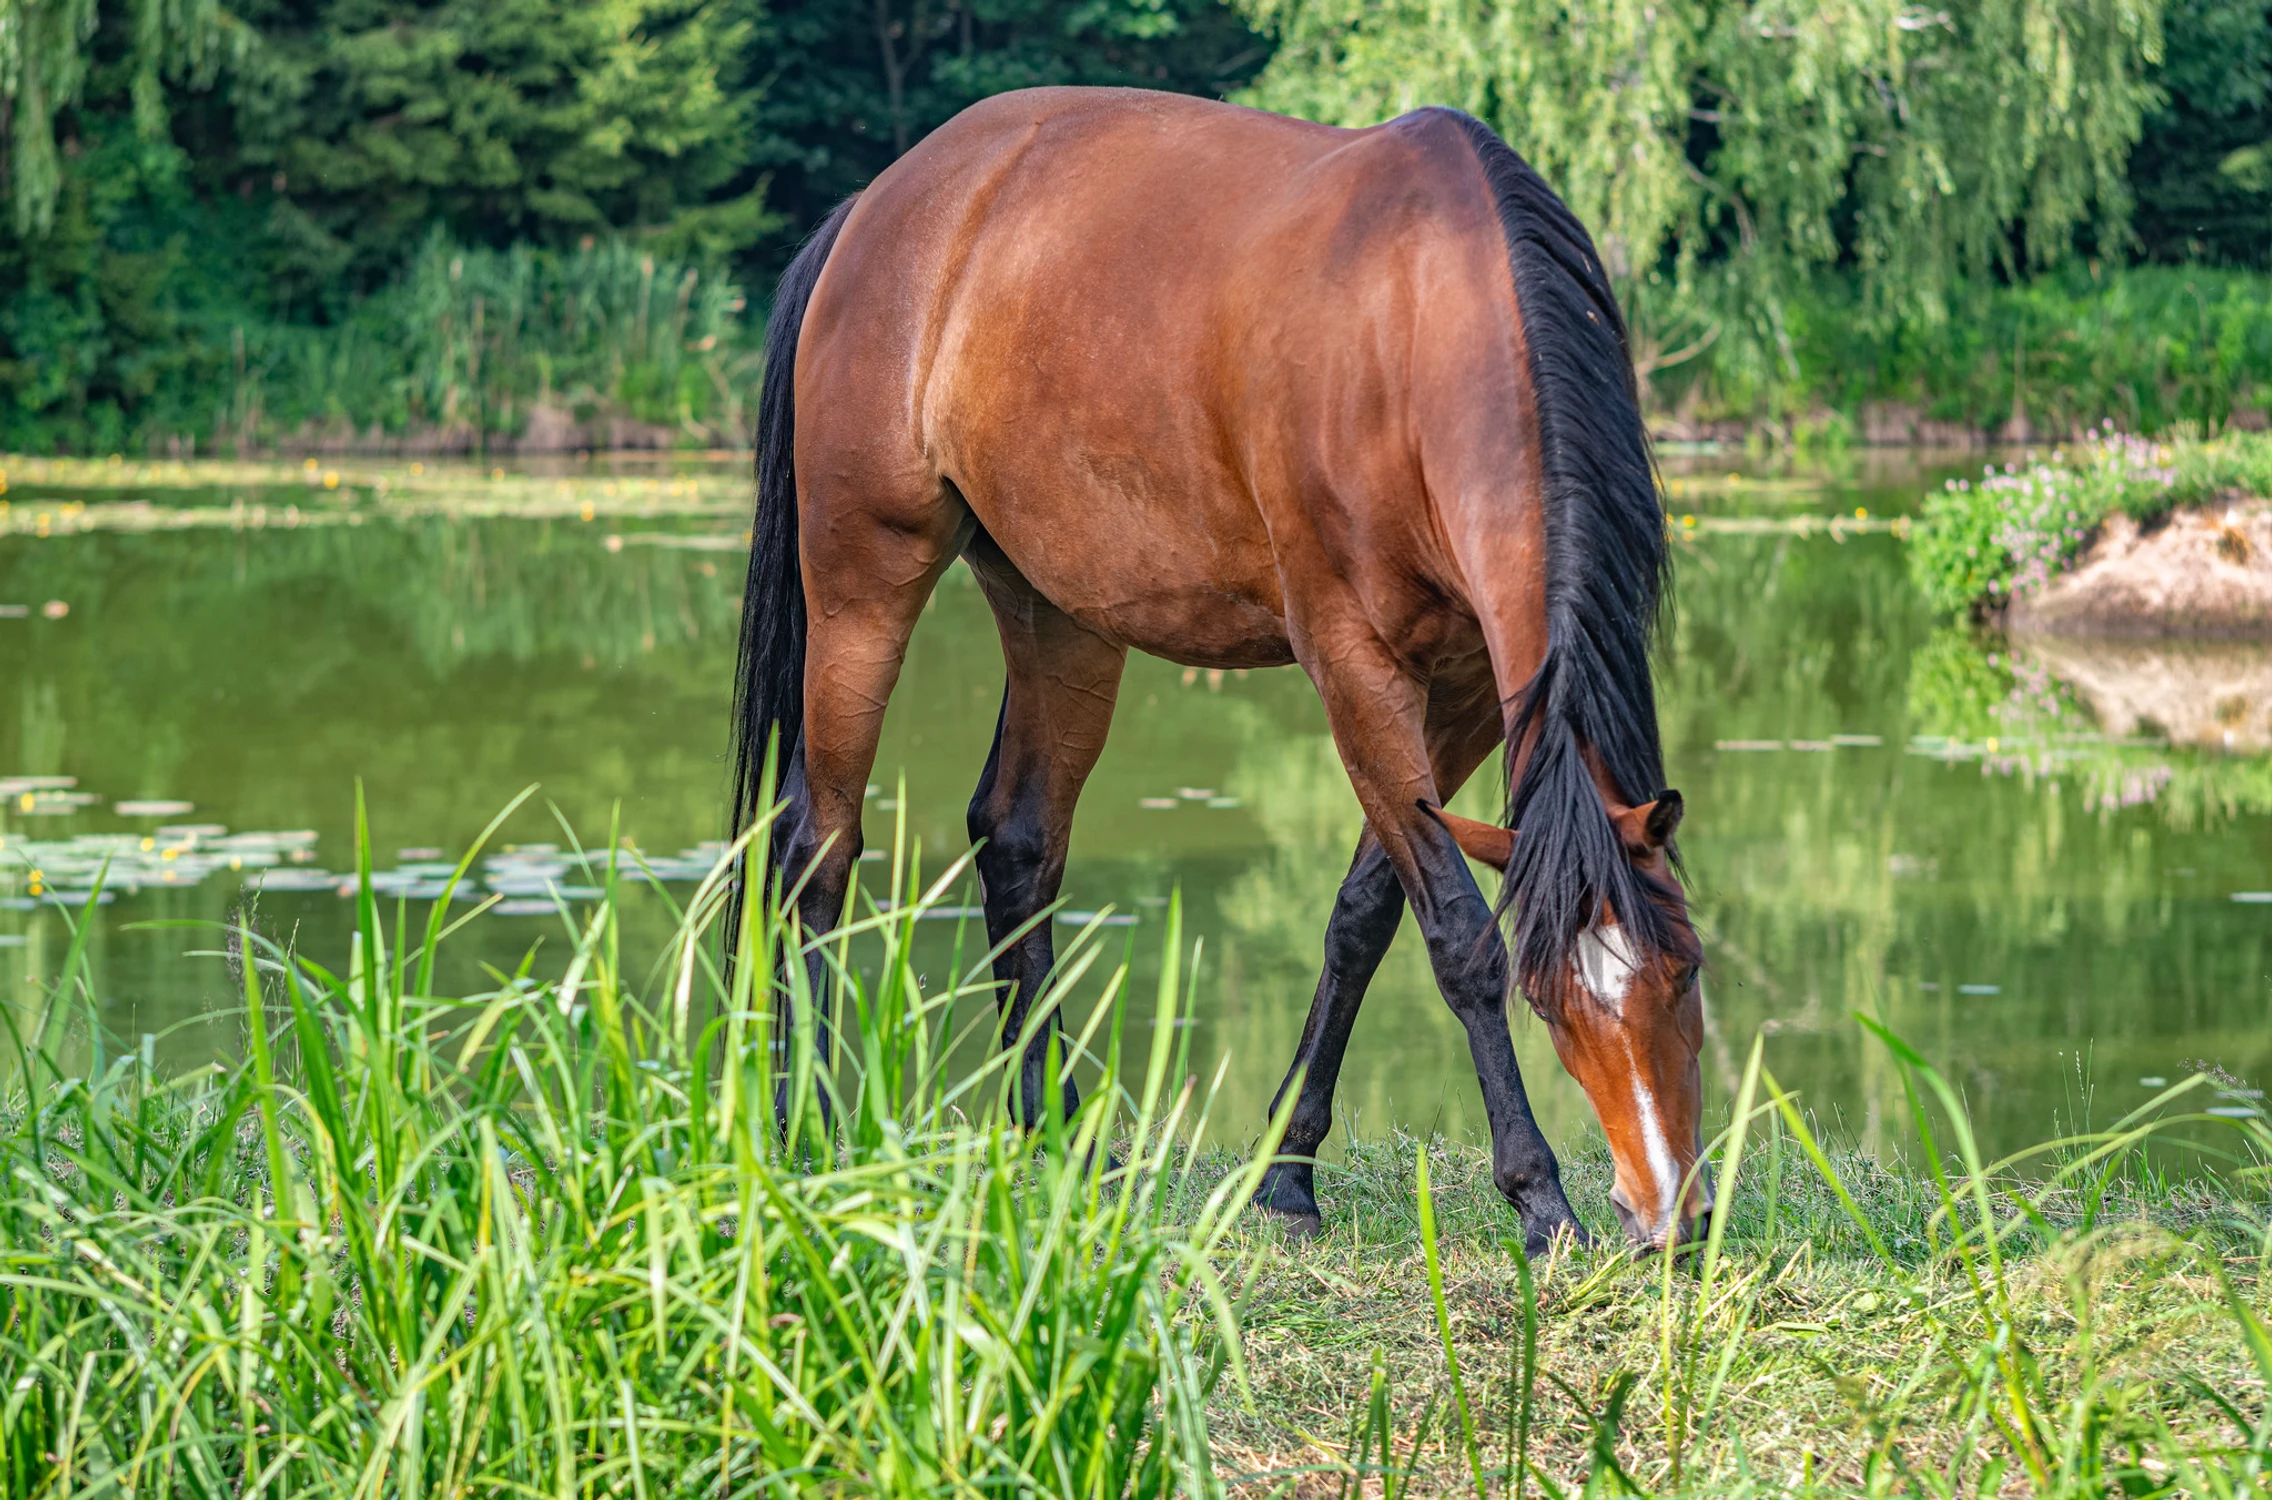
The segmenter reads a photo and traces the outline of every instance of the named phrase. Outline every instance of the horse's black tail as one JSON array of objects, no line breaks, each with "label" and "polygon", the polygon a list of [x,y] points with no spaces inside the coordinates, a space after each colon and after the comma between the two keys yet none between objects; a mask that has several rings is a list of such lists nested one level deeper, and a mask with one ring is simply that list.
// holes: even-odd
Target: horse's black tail
[{"label": "horse's black tail", "polygon": [[795,368],[802,323],[814,289],[854,200],[846,199],[822,221],[782,274],[767,326],[755,456],[756,506],[743,607],[733,715],[732,832],[737,838],[762,811],[763,782],[769,747],[778,743],[777,775],[784,781],[801,735],[807,615],[800,565],[797,485],[794,472]]}]

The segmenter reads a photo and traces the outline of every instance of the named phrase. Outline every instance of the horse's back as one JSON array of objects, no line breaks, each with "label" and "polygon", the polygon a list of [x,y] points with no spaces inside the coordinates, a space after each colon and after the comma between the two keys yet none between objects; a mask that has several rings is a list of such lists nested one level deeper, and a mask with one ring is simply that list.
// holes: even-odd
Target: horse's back
[{"label": "horse's back", "polygon": [[[1284,566],[1290,528],[1313,525],[1319,488],[1365,489],[1381,503],[1420,492],[1410,416],[1428,301],[1463,282],[1507,283],[1496,223],[1457,128],[1420,115],[1357,132],[1202,100],[1131,90],[1040,89],[995,97],[947,123],[876,180],[848,219],[808,311],[798,373],[800,411],[828,414],[834,433],[799,425],[799,471],[854,461],[881,490],[959,496],[1030,580],[1069,614],[1126,643],[1185,660],[1258,662],[1288,659]],[[1472,308],[1437,306],[1444,338],[1474,335]],[[1426,517],[1406,516],[1418,546]]]}]

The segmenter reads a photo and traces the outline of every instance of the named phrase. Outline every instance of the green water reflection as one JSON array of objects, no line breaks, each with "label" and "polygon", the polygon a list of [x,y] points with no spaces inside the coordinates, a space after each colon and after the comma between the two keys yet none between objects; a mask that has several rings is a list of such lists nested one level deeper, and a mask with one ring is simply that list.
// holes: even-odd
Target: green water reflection
[{"label": "green water reflection", "polygon": [[[2199,1060],[2256,1080],[2272,1065],[2272,905],[2232,897],[2272,888],[2272,779],[2259,691],[2266,653],[2131,659],[1937,632],[1906,582],[1898,539],[1715,535],[1680,545],[1680,605],[1660,675],[1669,765],[1691,808],[1684,839],[1713,960],[1707,1077],[1727,1088],[1755,1029],[1768,1028],[1771,1064],[1855,1135],[1891,1132],[1898,1091],[1845,1016],[1878,1011],[1953,1072],[1994,1144],[2032,1140],[2089,1109],[2103,1121]],[[458,847],[529,781],[591,842],[610,828],[665,854],[716,836],[741,556],[580,523],[497,522],[0,541],[0,635],[0,776],[68,776],[103,801],[69,812],[0,811],[0,836],[13,844],[191,821],[244,830],[314,830],[317,863],[348,865],[354,778],[366,784],[379,852]],[[1314,979],[1325,915],[1357,832],[1357,814],[1308,683],[1292,670],[1212,675],[1138,659],[1075,831],[1067,904],[1132,913],[1138,984],[1156,953],[1159,904],[1178,884],[1206,953],[1197,1055],[1229,1060],[1222,1122],[1233,1138],[1255,1128],[1292,1046]],[[1002,672],[978,589],[957,569],[930,605],[892,707],[871,807],[870,843],[888,840],[898,780],[932,867],[962,850],[961,814],[993,726]],[[1472,1132],[1481,1116],[1462,1034],[1440,1004],[1409,925],[1382,969],[1355,1035],[1340,1098],[1361,1131],[1402,1123]],[[237,1039],[185,1023],[225,998],[219,967],[178,957],[208,940],[128,922],[223,916],[236,894],[227,871],[184,889],[147,888],[100,911],[94,963],[114,1034],[161,1033],[177,1057],[229,1052]],[[18,997],[58,959],[64,930],[0,847],[0,983]],[[1895,475],[1733,495],[1687,486],[1676,510],[1902,509],[1931,476]],[[321,890],[264,895],[261,917],[320,954],[344,949],[347,904]],[[1550,1133],[1592,1128],[1536,1023],[1521,1016],[1516,1042]],[[557,921],[492,915],[475,923],[459,958],[511,965],[532,942],[563,948]],[[505,834],[520,843],[565,841],[551,811],[531,805]],[[113,807],[130,798],[191,801],[194,814],[135,819]],[[658,937],[662,913],[654,902],[632,912],[633,944]]]}]

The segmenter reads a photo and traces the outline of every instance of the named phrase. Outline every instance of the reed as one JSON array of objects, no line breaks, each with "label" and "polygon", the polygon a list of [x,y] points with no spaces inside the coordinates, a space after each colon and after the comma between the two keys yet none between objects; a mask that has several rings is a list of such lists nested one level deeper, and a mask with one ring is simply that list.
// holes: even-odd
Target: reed
[{"label": "reed", "polygon": [[1671,332],[1658,347],[1683,344],[1695,357],[1667,364],[1644,344],[1640,352],[1662,408],[1698,421],[1734,421],[1769,437],[1830,446],[1858,440],[1945,443],[1963,435],[2047,445],[2108,420],[2127,432],[2161,435],[2189,424],[2208,430],[2263,421],[2272,411],[2272,280],[2260,272],[2175,264],[2093,268],[2075,265],[2010,284],[1989,278],[1957,288],[1945,318],[1919,307],[1885,320],[1867,316],[1859,283],[1842,276],[1825,276],[1785,295],[1786,320],[1773,341],[1750,336],[1702,299],[1668,305],[1661,291],[1642,287],[1632,309],[1644,328],[1657,319]]},{"label": "reed", "polygon": [[[141,1054],[110,1055],[92,1027],[83,927],[43,1005],[10,1027],[17,1083],[0,1138],[0,1490],[11,1495],[591,1495],[1213,1494],[1208,1405],[1238,1363],[1234,1313],[1243,1261],[1222,1243],[1252,1184],[1241,1174],[1195,1181],[1186,1144],[1208,1099],[1183,1070],[1179,914],[1167,912],[1167,969],[1124,1058],[1126,964],[1104,965],[1096,927],[1079,935],[1050,1001],[1097,996],[1069,1057],[1092,1058],[1109,1084],[1035,1140],[1008,1124],[999,1064],[950,1073],[958,1033],[993,1025],[984,954],[957,951],[956,980],[930,984],[912,961],[914,923],[964,876],[959,862],[926,884],[902,837],[885,888],[833,933],[808,934],[776,899],[748,904],[730,970],[716,957],[730,864],[697,888],[652,970],[635,974],[619,949],[618,902],[637,874],[608,849],[587,856],[605,898],[561,913],[569,952],[554,978],[525,963],[479,994],[435,995],[436,956],[462,924],[440,900],[422,921],[374,896],[359,807],[360,894],[351,949],[330,967],[245,923],[220,935],[242,981],[245,1065],[166,1079]],[[776,986],[774,955],[820,950],[844,996],[834,1058],[821,1051],[798,962]]]},{"label": "reed", "polygon": [[248,456],[273,448],[504,453],[532,440],[542,448],[733,447],[747,442],[745,393],[756,388],[761,327],[739,287],[717,266],[662,257],[611,237],[559,252],[523,244],[500,250],[456,244],[437,230],[378,291],[326,325],[272,322],[187,329],[174,357],[187,376],[161,386],[126,416],[112,412],[99,435],[58,419],[9,428],[31,447],[102,454],[104,447]]}]

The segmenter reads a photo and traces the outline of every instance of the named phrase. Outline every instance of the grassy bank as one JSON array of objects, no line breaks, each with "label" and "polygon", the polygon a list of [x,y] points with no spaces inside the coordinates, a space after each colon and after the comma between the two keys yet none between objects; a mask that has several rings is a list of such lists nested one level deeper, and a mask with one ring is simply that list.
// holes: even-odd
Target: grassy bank
[{"label": "grassy bank", "polygon": [[[49,378],[0,402],[0,447],[45,454],[179,456],[307,451],[498,454],[614,447],[720,447],[746,444],[765,310],[712,266],[598,240],[576,250],[480,249],[433,237],[388,284],[322,327],[187,310],[169,322],[167,348],[139,357],[151,373],[126,395],[104,395],[78,382],[99,351],[64,338],[22,354]],[[1720,338],[1733,324],[1709,308],[1636,303],[1637,347],[1655,428],[1671,434],[1811,444],[1972,442],[1997,435],[2051,439],[2109,419],[2131,433],[2263,423],[2272,413],[2272,275],[2201,268],[2140,267],[2093,276],[2077,269],[2019,285],[1972,287],[1951,318],[1887,323],[1863,317],[1853,287],[1832,277],[1789,299],[1787,321],[1765,338]]]},{"label": "grassy bank", "polygon": [[45,378],[0,400],[0,446],[44,454],[188,456],[306,450],[482,454],[610,448],[722,447],[746,443],[746,400],[756,384],[762,323],[738,287],[713,264],[658,255],[612,238],[569,249],[461,247],[436,233],[381,288],[324,325],[259,320],[234,307],[169,309],[164,348],[138,351],[141,376],[120,393],[99,389],[93,370],[118,352],[107,339],[60,336],[41,346],[18,334],[17,366],[43,370]]},{"label": "grassy bank", "polygon": [[[1944,320],[1913,314],[1888,323],[1866,315],[1853,285],[1830,277],[1790,300],[1788,318],[1765,338],[1721,340],[1702,310],[1673,316],[1675,332],[1655,342],[1662,358],[1688,349],[1694,356],[1651,371],[1650,390],[1663,413],[1706,428],[1719,423],[1799,442],[1959,444],[1983,440],[2054,441],[2109,420],[2124,431],[2156,435],[2188,423],[2207,431],[2229,424],[2263,426],[2272,415],[2272,277],[2253,272],[2159,265],[2095,270],[2078,266],[2016,284],[1966,286]],[[1646,368],[1653,353],[1645,330],[1639,354]]]},{"label": "grassy bank", "polygon": [[[2177,1484],[2197,1494],[2262,1480],[2266,1368],[2251,1349],[2264,1309],[2262,1197],[2231,1180],[2128,1178],[2097,1199],[2087,1181],[2056,1191],[1991,1172],[1990,1213],[2005,1225],[2001,1265],[1953,1252],[1947,1203],[1927,1170],[1832,1147],[1818,1166],[1789,1129],[1754,1138],[1716,1266],[1677,1270],[1600,1251],[1560,1255],[1530,1266],[1531,1295],[1481,1152],[1407,1137],[1356,1143],[1325,1196],[1335,1228],[1323,1242],[1262,1261],[1242,1318],[1258,1409],[1226,1409],[1217,1420],[1217,1465],[1256,1474],[1312,1469],[1314,1491],[1336,1490],[1365,1443],[1364,1397],[1379,1371],[1390,1399],[1391,1467],[1415,1470],[1414,1492],[1475,1493],[1457,1395],[1464,1385],[1488,1492],[1509,1494],[1510,1449],[1526,1445],[1536,1490],[1655,1493],[2149,1493]],[[1434,1305],[1414,1189],[1422,1152],[1435,1190],[1444,1307],[1460,1369],[1455,1384]],[[1590,1147],[1565,1158],[1574,1205],[1589,1224],[1609,1225],[1607,1151]]]},{"label": "grassy bank", "polygon": [[[370,895],[366,842],[356,939],[334,969],[263,939],[257,923],[211,937],[244,985],[245,1065],[168,1079],[72,1025],[87,999],[82,946],[74,944],[44,1005],[11,1022],[18,1078],[7,1121],[0,1312],[0,1487],[12,1494],[794,1493],[817,1487],[881,1494],[990,1490],[1134,1494],[1207,1486],[1206,1404],[1223,1366],[1197,1346],[1228,1309],[1216,1252],[1248,1185],[1232,1178],[1198,1193],[1175,1148],[1194,1098],[1175,1076],[1172,968],[1130,1093],[1106,1090],[1035,1155],[1003,1124],[998,1071],[950,1077],[944,1065],[979,996],[968,984],[925,987],[908,957],[916,911],[903,900],[829,940],[876,944],[874,979],[850,984],[838,1073],[816,1070],[810,1006],[792,1026],[758,976],[794,934],[775,910],[751,905],[734,980],[721,975],[709,939],[724,900],[724,869],[697,890],[667,951],[636,972],[621,964],[612,897],[631,872],[602,857],[608,899],[563,920],[568,957],[552,978],[500,974],[494,992],[441,1000],[430,991],[449,901],[415,921]],[[780,1081],[787,1139],[774,1126],[775,1050],[797,1060]],[[1130,1166],[1106,1193],[1104,1136]]]},{"label": "grassy bank", "polygon": [[[1907,1168],[1824,1147],[1754,1053],[1715,1152],[1723,1212],[1706,1247],[1676,1264],[1570,1247],[1532,1265],[1474,1150],[1401,1138],[1358,1143],[1324,1181],[1331,1234],[1299,1249],[1244,1211],[1255,1153],[1206,1147],[1208,1090],[1187,1071],[1181,1011],[1205,999],[1170,910],[1157,992],[1133,998],[1097,924],[1068,942],[1059,985],[1090,1100],[1034,1138],[1007,1129],[999,1065],[968,1069],[992,1020],[979,942],[927,975],[913,964],[914,924],[965,880],[959,866],[928,882],[903,844],[892,849],[883,903],[818,945],[847,988],[837,1067],[821,1068],[803,996],[752,982],[798,934],[772,906],[753,906],[730,977],[715,961],[724,872],[696,890],[662,952],[623,952],[612,840],[591,862],[603,899],[564,907],[559,945],[474,995],[431,993],[450,913],[364,894],[347,954],[295,953],[251,911],[233,931],[180,935],[243,992],[243,1063],[167,1077],[87,1028],[93,983],[76,942],[36,998],[7,1005],[11,1075],[0,1141],[0,1493],[45,1494],[1159,1494],[1846,1491],[2242,1493],[2272,1456],[2264,1300],[2266,1128],[2253,1109],[2183,1114],[2211,1085],[2182,1080],[2146,1110],[2020,1163],[1980,1162],[1952,1094],[1893,1038],[1876,1042],[1911,1085],[1925,1146]],[[1568,1165],[1580,1214],[1606,1226],[1607,1158],[1582,1147]],[[2165,1180],[2169,1132],[2215,1132],[2209,1173]]]}]

